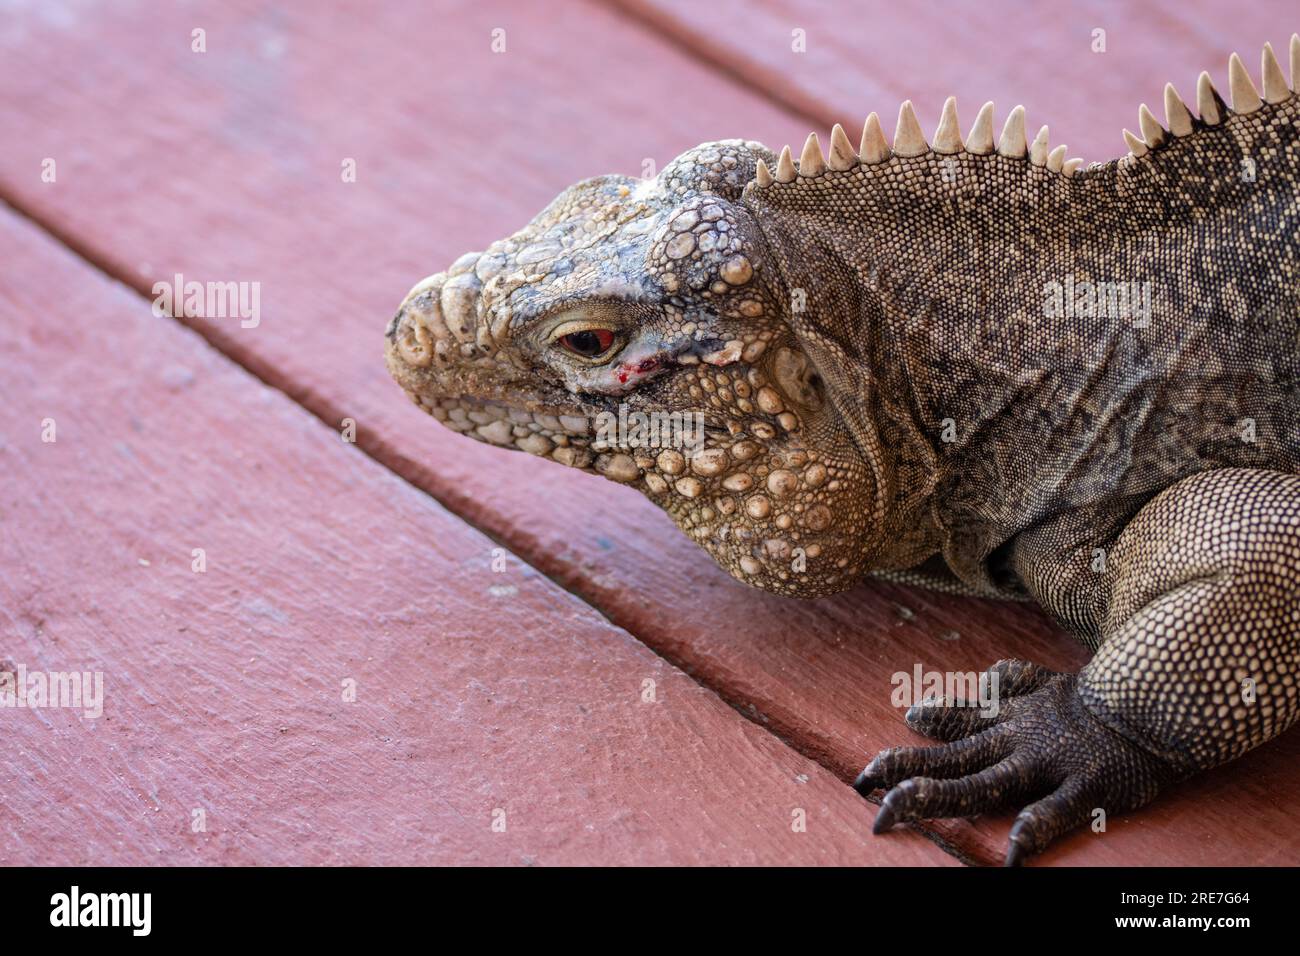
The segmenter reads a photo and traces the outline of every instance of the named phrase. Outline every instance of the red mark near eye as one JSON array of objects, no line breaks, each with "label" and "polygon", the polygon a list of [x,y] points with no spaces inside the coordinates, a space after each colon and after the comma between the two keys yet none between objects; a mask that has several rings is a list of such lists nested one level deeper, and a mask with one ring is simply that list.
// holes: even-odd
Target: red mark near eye
[{"label": "red mark near eye", "polygon": [[618,379],[621,384],[626,384],[633,374],[646,374],[653,370],[659,366],[659,360],[655,358],[649,358],[635,364],[625,363],[619,367],[616,374]]}]

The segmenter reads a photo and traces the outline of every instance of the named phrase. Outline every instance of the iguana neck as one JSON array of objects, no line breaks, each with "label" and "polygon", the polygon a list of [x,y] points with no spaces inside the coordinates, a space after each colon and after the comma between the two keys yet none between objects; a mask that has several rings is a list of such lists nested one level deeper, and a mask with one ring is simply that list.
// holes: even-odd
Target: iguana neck
[{"label": "iguana neck", "polygon": [[939,539],[928,519],[929,501],[939,477],[940,457],[925,426],[926,419],[905,365],[892,352],[896,338],[878,283],[880,272],[858,252],[855,233],[812,229],[802,215],[766,209],[759,218],[790,307],[790,323],[803,350],[827,385],[827,394],[857,446],[857,452],[871,470],[877,496],[872,522],[880,534],[874,564],[880,568],[909,567],[938,550]]},{"label": "iguana neck", "polygon": [[[1143,425],[1168,378],[1190,378],[1188,402],[1208,369],[1192,368],[1177,333],[1212,301],[1231,311],[1235,295],[1245,316],[1295,307],[1296,99],[1246,115],[1234,115],[1141,157],[1132,156],[1067,177],[1013,156],[929,153],[765,187],[748,193],[790,296],[792,325],[863,451],[878,468],[885,528],[933,538],[931,523],[974,526],[987,514],[990,541],[1037,517],[1036,496],[1059,505],[1104,491],[1141,496],[1143,489],[1118,461],[1092,470],[1097,487],[1071,480],[1074,463],[1105,461],[1105,444]],[[1281,320],[1256,339],[1261,382],[1289,372],[1268,365],[1268,352],[1287,354]],[[1152,488],[1194,461],[1175,448],[1149,470]],[[1115,314],[1081,315],[1072,305],[1090,284]],[[1109,298],[1122,285],[1128,304]]]}]

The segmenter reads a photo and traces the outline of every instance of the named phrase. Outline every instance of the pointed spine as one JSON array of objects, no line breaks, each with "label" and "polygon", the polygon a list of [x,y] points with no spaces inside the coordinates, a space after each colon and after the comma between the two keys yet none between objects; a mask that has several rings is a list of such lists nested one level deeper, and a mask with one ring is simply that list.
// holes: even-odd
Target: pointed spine
[{"label": "pointed spine", "polygon": [[1063,174],[1067,177],[1072,177],[1079,168],[1083,165],[1084,161],[1081,157],[1075,157],[1065,161],[1062,168]]},{"label": "pointed spine", "polygon": [[1049,171],[1061,173],[1066,156],[1067,148],[1065,145],[1060,145],[1051,150],[1047,158],[1046,167]]},{"label": "pointed spine", "polygon": [[1265,43],[1261,58],[1261,69],[1264,101],[1274,104],[1282,102],[1289,98],[1290,92],[1284,75],[1270,43]]},{"label": "pointed spine", "polygon": [[886,140],[877,114],[873,112],[866,118],[860,144],[859,157],[864,164],[877,164],[889,158],[890,150]]},{"label": "pointed spine", "polygon": [[1166,142],[1166,132],[1145,104],[1141,104],[1139,110],[1139,128],[1146,144],[1151,150],[1160,147]]},{"label": "pointed spine", "polygon": [[1208,72],[1203,72],[1198,76],[1197,91],[1197,105],[1201,120],[1208,125],[1217,125],[1222,122],[1226,105],[1214,87]]},{"label": "pointed spine", "polygon": [[771,185],[774,180],[773,176],[765,161],[760,158],[755,169],[755,179],[759,188],[765,188]]},{"label": "pointed spine", "polygon": [[1039,130],[1029,148],[1029,156],[1031,164],[1037,166],[1045,166],[1049,151],[1049,127],[1044,125]]},{"label": "pointed spine", "polygon": [[993,129],[993,117],[994,105],[991,101],[985,103],[980,110],[967,138],[966,151],[976,155],[986,155],[994,152]]},{"label": "pointed spine", "polygon": [[893,147],[894,154],[905,157],[921,156],[929,150],[911,101],[907,99],[900,107]]},{"label": "pointed spine", "polygon": [[845,171],[857,165],[858,157],[841,124],[835,124],[832,129],[830,150],[827,159],[827,163],[830,168],[837,171]]},{"label": "pointed spine", "polygon": [[1167,121],[1170,131],[1174,136],[1181,137],[1189,135],[1193,129],[1191,113],[1171,83],[1167,83],[1164,90],[1164,105]]},{"label": "pointed spine", "polygon": [[806,140],[802,150],[798,166],[798,174],[803,177],[813,177],[818,176],[825,172],[826,168],[818,137],[815,132],[811,132]]},{"label": "pointed spine", "polygon": [[1009,115],[1003,128],[997,151],[1001,155],[1013,158],[1023,158],[1026,154],[1027,150],[1025,128],[1025,115],[1023,106],[1016,106]]},{"label": "pointed spine", "polygon": [[1144,155],[1149,151],[1147,146],[1143,140],[1128,130],[1124,128],[1123,135],[1125,142],[1133,156],[1140,157]]},{"label": "pointed spine", "polygon": [[936,130],[933,141],[933,148],[935,152],[945,154],[953,154],[963,152],[964,146],[960,133],[958,116],[955,97],[949,97],[945,102],[939,124]]},{"label": "pointed spine", "polygon": [[775,177],[778,182],[787,183],[793,182],[797,175],[789,146],[788,145],[783,147],[782,151],[779,157],[775,173]]},{"label": "pointed spine", "polygon": [[1234,51],[1229,58],[1229,70],[1230,92],[1233,111],[1242,114],[1249,114],[1259,109],[1262,105],[1262,101],[1256,88],[1239,56]]}]

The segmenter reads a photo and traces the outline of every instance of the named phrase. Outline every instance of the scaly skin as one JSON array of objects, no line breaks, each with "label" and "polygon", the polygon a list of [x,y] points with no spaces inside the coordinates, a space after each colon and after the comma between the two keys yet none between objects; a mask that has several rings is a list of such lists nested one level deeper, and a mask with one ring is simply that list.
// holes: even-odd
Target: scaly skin
[{"label": "scaly skin", "polygon": [[[1263,100],[1234,56],[1231,111],[1202,77],[1198,119],[1168,95],[1169,132],[1147,114],[1126,158],[1079,171],[1040,136],[1027,145],[1021,110],[1013,112],[995,151],[987,107],[963,144],[951,100],[930,147],[905,103],[891,152],[872,114],[856,151],[837,126],[828,158],[812,136],[798,163],[745,140],[705,144],[680,156],[651,181],[609,176],[571,186],[524,229],[417,285],[387,329],[387,363],[414,400],[454,430],[635,485],[741,582],[805,598],[846,589],[869,573],[911,577],[924,561],[947,568],[947,588],[1033,599],[1098,653],[1079,675],[1053,674],[1026,662],[999,662],[1000,709],[989,717],[958,701],[928,701],[909,710],[907,722],[946,745],[885,751],[864,769],[858,789],[888,788],[876,825],[1026,804],[1011,833],[1007,861],[1015,864],[1094,815],[1138,808],[1172,781],[1231,759],[1286,730],[1300,714],[1300,272],[1300,104],[1266,49]],[[703,413],[703,449],[649,448],[592,431],[621,405],[625,413]],[[1083,282],[1137,283],[1137,310],[1065,308],[1062,289]],[[1292,73],[1300,69],[1300,39],[1292,38]]]}]

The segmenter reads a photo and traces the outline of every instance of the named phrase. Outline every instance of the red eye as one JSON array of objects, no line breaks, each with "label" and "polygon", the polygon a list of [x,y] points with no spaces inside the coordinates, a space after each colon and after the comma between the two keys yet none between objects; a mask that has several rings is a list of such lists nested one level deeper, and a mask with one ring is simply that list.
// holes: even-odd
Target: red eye
[{"label": "red eye", "polygon": [[593,358],[601,355],[608,351],[614,342],[614,333],[607,329],[588,329],[567,334],[559,338],[560,344],[568,350],[584,357]]}]

